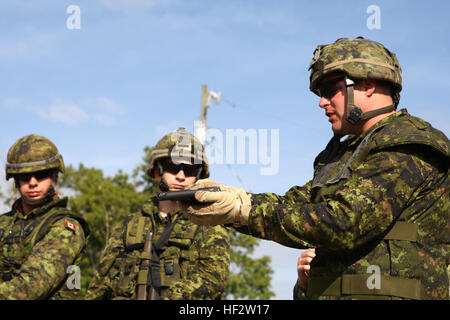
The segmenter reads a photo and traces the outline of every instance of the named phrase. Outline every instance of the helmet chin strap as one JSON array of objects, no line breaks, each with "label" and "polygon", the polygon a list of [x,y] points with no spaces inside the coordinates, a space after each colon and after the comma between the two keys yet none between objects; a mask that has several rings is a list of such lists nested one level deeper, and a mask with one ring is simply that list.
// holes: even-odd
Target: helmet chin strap
[{"label": "helmet chin strap", "polygon": [[198,181],[199,180],[203,170],[203,167],[201,167],[198,171],[196,176],[196,180],[194,181]]},{"label": "helmet chin strap", "polygon": [[25,197],[22,196],[22,200],[27,204],[31,206],[39,206],[43,205],[52,200],[55,194],[55,189],[52,183],[48,189],[45,195],[40,199],[29,199]]},{"label": "helmet chin strap", "polygon": [[159,183],[159,187],[160,191],[166,192],[169,191],[169,187],[164,178],[162,176]]},{"label": "helmet chin strap", "polygon": [[346,105],[347,112],[346,119],[350,124],[354,125],[361,120],[365,120],[376,116],[382,114],[395,110],[395,105],[393,104],[388,106],[373,110],[363,113],[361,108],[354,104],[354,86],[355,84],[353,80],[345,76],[345,81],[347,92],[347,107]]}]

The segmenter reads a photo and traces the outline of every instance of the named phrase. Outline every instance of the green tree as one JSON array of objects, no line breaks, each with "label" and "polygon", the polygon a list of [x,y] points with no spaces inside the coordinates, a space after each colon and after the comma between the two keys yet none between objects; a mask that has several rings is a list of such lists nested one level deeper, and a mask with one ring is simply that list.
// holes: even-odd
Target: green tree
[{"label": "green tree", "polygon": [[148,197],[158,192],[158,182],[154,179],[148,176],[146,172],[148,168],[149,159],[152,152],[154,148],[147,146],[144,149],[144,155],[140,164],[134,169],[132,175],[136,188],[142,193]]},{"label": "green tree", "polygon": [[[61,191],[70,196],[69,205],[71,209],[82,214],[90,225],[91,233],[88,242],[85,256],[81,263],[82,275],[82,288],[86,289],[93,275],[110,232],[115,225],[122,222],[126,216],[139,210],[145,200],[158,191],[157,182],[146,175],[147,164],[152,148],[145,146],[143,161],[133,172],[131,177],[121,171],[112,177],[105,177],[101,169],[87,168],[80,163],[78,170],[69,165],[60,179]],[[255,238],[237,233],[230,230],[231,242],[231,270],[225,293],[227,298],[234,299],[244,298],[251,299],[268,299],[274,295],[270,290],[270,285],[272,270],[270,266],[270,257],[266,256],[256,259],[250,257],[259,241]]]},{"label": "green tree", "polygon": [[95,269],[100,259],[101,254],[111,231],[114,225],[124,220],[126,216],[138,210],[145,199],[143,195],[138,192],[133,184],[128,182],[129,176],[120,171],[113,177],[105,177],[101,169],[87,168],[81,163],[77,170],[69,165],[60,179],[60,186],[70,196],[69,205],[72,210],[81,214],[89,224],[91,232],[87,245],[86,254],[80,266],[83,271],[82,280],[83,288],[86,288],[92,278]]},{"label": "green tree", "polygon": [[225,292],[225,296],[230,299],[269,299],[275,295],[270,289],[271,275],[274,273],[270,266],[271,258],[268,256],[264,256],[258,259],[251,258],[251,255],[259,244],[259,240],[253,237],[230,230],[231,244],[231,262],[230,275],[228,279]]}]

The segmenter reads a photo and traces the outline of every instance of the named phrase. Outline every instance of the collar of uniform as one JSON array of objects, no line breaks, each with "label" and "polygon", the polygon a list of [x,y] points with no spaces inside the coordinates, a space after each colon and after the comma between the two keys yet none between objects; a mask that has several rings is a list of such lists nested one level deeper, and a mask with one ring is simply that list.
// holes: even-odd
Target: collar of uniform
[{"label": "collar of uniform", "polygon": [[382,119],[376,123],[360,136],[358,137],[362,139],[373,131],[391,121],[392,121],[392,119],[403,116],[408,114],[407,110],[406,109],[402,109]]},{"label": "collar of uniform", "polygon": [[26,215],[24,215],[21,202],[22,202],[22,197],[17,200],[16,200],[12,207],[13,209],[16,213],[18,217],[25,220],[28,219],[33,216],[37,216],[47,212],[52,208],[55,207],[60,207],[67,208],[68,198],[66,197],[58,198],[60,197],[55,197],[54,199],[47,203],[39,207],[34,209]]},{"label": "collar of uniform", "polygon": [[156,196],[152,196],[150,199],[145,201],[142,206],[142,213],[146,215],[154,215],[155,211],[156,213],[158,208],[157,202],[157,198]]},{"label": "collar of uniform", "polygon": [[408,113],[406,109],[401,109],[395,113],[388,116],[379,121],[371,127],[365,132],[361,135],[360,136],[350,135],[343,141],[346,145],[345,147],[351,148],[353,146],[358,146],[361,141],[369,134],[378,128],[382,127],[383,126],[387,123],[391,121],[392,121],[392,119],[406,115],[408,115]]},{"label": "collar of uniform", "polygon": [[181,217],[182,219],[184,218],[184,214],[182,213],[180,209],[178,209],[168,214],[166,218],[161,218],[158,212],[158,205],[157,196],[153,195],[150,199],[144,202],[142,209],[143,214],[150,215],[152,215],[156,221],[160,222],[164,224],[169,223]]}]

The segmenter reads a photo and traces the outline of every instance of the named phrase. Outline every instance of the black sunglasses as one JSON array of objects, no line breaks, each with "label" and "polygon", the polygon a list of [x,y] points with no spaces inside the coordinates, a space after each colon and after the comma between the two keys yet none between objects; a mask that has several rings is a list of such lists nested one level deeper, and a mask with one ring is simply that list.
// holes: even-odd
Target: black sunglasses
[{"label": "black sunglasses", "polygon": [[322,83],[318,85],[318,90],[319,96],[328,99],[332,98],[341,88],[337,87],[338,83],[344,79],[342,78],[336,78],[338,79],[333,79]]},{"label": "black sunglasses", "polygon": [[52,177],[53,175],[53,170],[42,170],[44,171],[40,171],[27,173],[18,174],[17,176],[20,181],[25,182],[29,182],[32,177],[36,178],[36,180],[40,181],[46,178]]},{"label": "black sunglasses", "polygon": [[175,175],[182,169],[185,175],[186,176],[197,176],[198,173],[201,167],[197,165],[183,164],[185,163],[176,164],[172,162],[171,162],[166,161],[162,163],[162,167],[164,172],[168,172]]}]

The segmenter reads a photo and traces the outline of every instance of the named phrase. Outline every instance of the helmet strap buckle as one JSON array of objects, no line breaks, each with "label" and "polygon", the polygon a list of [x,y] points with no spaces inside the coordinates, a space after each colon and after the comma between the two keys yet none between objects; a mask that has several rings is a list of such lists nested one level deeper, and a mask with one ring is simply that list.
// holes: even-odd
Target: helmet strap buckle
[{"label": "helmet strap buckle", "polygon": [[363,115],[362,109],[354,104],[354,88],[355,82],[351,79],[346,76],[344,79],[346,85],[347,93],[347,104],[346,106],[347,110],[347,114],[346,119],[350,124],[354,125],[359,121],[362,119]]},{"label": "helmet strap buckle", "polygon": [[351,110],[348,114],[346,119],[350,124],[355,125],[356,123],[362,119],[362,111],[359,107],[353,106],[353,108],[351,108]]},{"label": "helmet strap buckle", "polygon": [[354,125],[361,120],[366,120],[381,114],[389,112],[395,110],[395,104],[387,106],[374,110],[366,112],[363,112],[362,109],[354,104],[354,81],[345,76],[345,80],[347,91],[347,115],[346,119],[350,124]]}]

